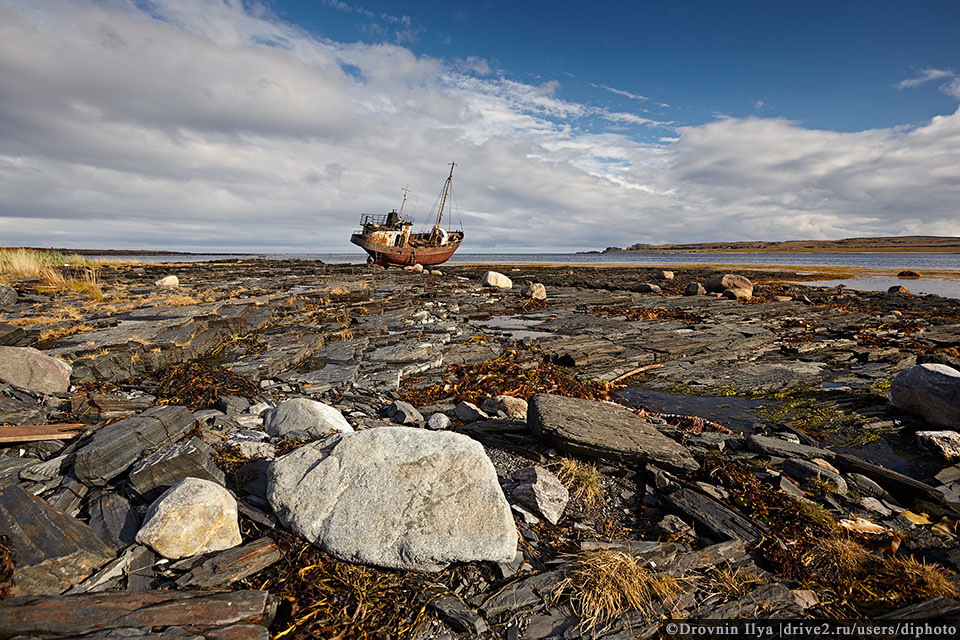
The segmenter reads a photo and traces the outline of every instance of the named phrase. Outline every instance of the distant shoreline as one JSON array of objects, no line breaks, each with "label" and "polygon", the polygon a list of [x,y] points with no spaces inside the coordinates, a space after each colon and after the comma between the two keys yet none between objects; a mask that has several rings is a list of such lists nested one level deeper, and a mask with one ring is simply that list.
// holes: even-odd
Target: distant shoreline
[{"label": "distant shoreline", "polygon": [[947,254],[960,253],[960,237],[918,236],[854,238],[821,241],[807,240],[764,242],[724,242],[652,245],[639,243],[625,248],[611,247],[601,251],[584,251],[577,254],[648,253],[733,253],[858,253],[862,254],[883,253],[942,253]]},{"label": "distant shoreline", "polygon": [[0,247],[0,250],[23,250],[47,252],[57,252],[65,254],[79,254],[93,256],[108,256],[112,255],[135,256],[209,256],[241,256],[250,255],[250,252],[244,253],[212,252],[195,252],[160,250],[133,249],[129,250],[117,249],[86,249],[46,247]]}]

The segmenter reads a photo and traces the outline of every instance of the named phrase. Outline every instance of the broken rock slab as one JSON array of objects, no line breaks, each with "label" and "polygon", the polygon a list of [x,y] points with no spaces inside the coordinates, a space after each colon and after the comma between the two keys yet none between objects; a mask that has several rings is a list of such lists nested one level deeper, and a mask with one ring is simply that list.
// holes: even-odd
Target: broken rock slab
[{"label": "broken rock slab", "polygon": [[151,408],[137,416],[120,420],[97,430],[90,439],[77,452],[74,470],[78,480],[90,486],[102,486],[129,469],[145,450],[179,441],[194,424],[192,412],[185,407],[169,405]]},{"label": "broken rock slab", "polygon": [[186,478],[170,488],[152,503],[146,515],[144,523],[136,537],[137,542],[148,546],[165,558],[178,559],[203,553],[233,548],[242,542],[239,529],[237,502],[227,489],[214,482],[196,478]]},{"label": "broken rock slab", "polygon": [[505,562],[514,559],[518,537],[510,507],[501,490],[494,467],[479,443],[459,433],[430,431],[403,426],[365,430],[306,445],[274,461],[269,467],[267,498],[281,522],[297,533],[342,560],[405,570],[440,571],[452,562],[483,560]]},{"label": "broken rock slab", "polygon": [[943,364],[921,364],[906,368],[894,377],[891,383],[890,396],[894,406],[918,415],[930,424],[942,427],[960,429],[960,371]]},{"label": "broken rock slab", "polygon": [[530,398],[527,423],[532,432],[558,449],[572,454],[623,462],[654,462],[679,470],[698,470],[699,466],[687,449],[658,431],[653,424],[637,416],[627,408],[610,403],[545,394],[536,394]]},{"label": "broken rock slab", "polygon": [[338,409],[324,403],[306,398],[292,398],[282,402],[275,408],[266,411],[263,415],[265,431],[276,438],[292,431],[304,431],[316,437],[326,435],[332,432],[352,432],[353,428]]},{"label": "broken rock slab", "polygon": [[511,492],[515,500],[521,504],[534,510],[554,525],[558,523],[569,500],[569,492],[554,474],[543,467],[536,465],[519,470],[513,475],[513,479],[517,484],[513,487]]},{"label": "broken rock slab", "polygon": [[960,433],[953,431],[945,431],[920,431],[916,432],[917,438],[930,449],[936,451],[949,461],[960,459]]},{"label": "broken rock slab", "polygon": [[33,347],[2,346],[0,350],[0,381],[31,392],[47,394],[62,393],[68,391],[72,372],[72,367],[63,361],[47,355]]},{"label": "broken rock slab", "polygon": [[48,503],[14,484],[0,491],[0,534],[7,536],[12,549],[14,564],[14,595],[36,595],[60,593],[90,575],[99,567],[113,558],[115,549],[102,541],[88,525],[53,508]]},{"label": "broken rock slab", "polygon": [[224,485],[224,474],[213,461],[214,449],[198,438],[194,437],[189,440],[166,446],[144,457],[133,466],[129,475],[129,485],[137,494],[149,500],[155,499],[166,489],[187,477],[206,479]]}]

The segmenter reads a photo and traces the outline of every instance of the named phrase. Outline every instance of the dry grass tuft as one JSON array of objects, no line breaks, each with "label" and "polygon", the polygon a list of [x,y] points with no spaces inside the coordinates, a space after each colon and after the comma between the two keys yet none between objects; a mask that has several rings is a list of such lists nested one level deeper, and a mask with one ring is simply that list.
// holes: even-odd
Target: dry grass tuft
[{"label": "dry grass tuft", "polygon": [[806,565],[814,571],[819,592],[825,593],[821,599],[826,607],[838,615],[861,616],[900,607],[936,596],[956,598],[960,593],[944,569],[940,566],[910,557],[889,556],[872,553],[852,539],[838,537],[822,541],[808,552],[805,558]]},{"label": "dry grass tuft", "polygon": [[200,304],[201,300],[186,294],[178,294],[167,297],[163,301],[164,303],[171,306],[188,306]]},{"label": "dry grass tuft", "polygon": [[649,618],[657,613],[657,604],[682,592],[681,585],[676,578],[664,575],[657,575],[646,569],[636,557],[619,551],[601,550],[582,554],[573,571],[553,588],[552,594],[553,600],[567,599],[575,614],[581,618],[581,629],[592,633],[602,629],[631,610],[637,610]]},{"label": "dry grass tuft", "polygon": [[722,596],[727,600],[740,598],[758,586],[762,585],[764,581],[755,571],[741,567],[736,569],[722,568],[714,565],[706,574],[705,578],[712,591]]},{"label": "dry grass tuft", "polygon": [[593,465],[568,458],[560,457],[551,466],[552,470],[574,500],[580,500],[585,508],[589,509],[598,505],[603,499],[602,477],[598,470]]}]

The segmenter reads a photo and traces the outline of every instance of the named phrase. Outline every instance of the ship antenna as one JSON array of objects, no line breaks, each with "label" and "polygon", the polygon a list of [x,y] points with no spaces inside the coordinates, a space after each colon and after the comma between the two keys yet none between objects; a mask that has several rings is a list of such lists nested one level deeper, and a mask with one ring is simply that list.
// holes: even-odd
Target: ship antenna
[{"label": "ship antenna", "polygon": [[439,228],[442,219],[445,203],[452,179],[453,170],[455,166],[455,162],[451,162],[450,165],[451,166],[450,173],[446,181],[444,188],[443,196],[440,207],[436,224],[434,226],[434,232]]},{"label": "ship antenna", "polygon": [[403,193],[403,198],[399,212],[399,215],[402,216],[404,206],[407,199],[408,187],[405,187],[401,189]]}]

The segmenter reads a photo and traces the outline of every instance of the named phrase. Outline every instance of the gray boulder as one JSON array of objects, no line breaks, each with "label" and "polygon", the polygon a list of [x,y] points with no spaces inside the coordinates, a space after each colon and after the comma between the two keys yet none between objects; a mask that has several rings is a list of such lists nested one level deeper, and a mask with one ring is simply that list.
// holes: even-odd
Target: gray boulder
[{"label": "gray boulder", "polygon": [[461,401],[455,408],[455,415],[461,420],[466,423],[476,422],[475,421],[488,419],[490,416],[483,411],[474,404],[466,401]]},{"label": "gray boulder", "polygon": [[323,436],[335,431],[344,432],[352,432],[353,428],[339,410],[327,404],[306,398],[293,398],[281,402],[277,407],[264,412],[264,428],[271,436],[279,437],[293,431],[304,431],[316,437]]},{"label": "gray boulder", "polygon": [[443,413],[438,412],[431,415],[426,424],[428,429],[439,431],[449,429],[451,425],[451,419]]},{"label": "gray boulder", "polygon": [[950,428],[960,428],[960,371],[946,365],[938,364],[922,364],[906,368],[895,376],[891,384],[890,398],[895,407],[917,414],[932,425]]},{"label": "gray boulder", "polygon": [[606,402],[565,397],[549,394],[535,394],[529,402],[527,423],[532,432],[558,449],[572,454],[624,462],[656,462],[680,470],[695,470],[700,467],[685,447],[662,434],[650,423],[623,406]]},{"label": "gray boulder", "polygon": [[673,280],[675,276],[674,272],[669,270],[663,270],[661,273],[661,278],[665,280]]},{"label": "gray boulder", "polygon": [[5,346],[0,348],[0,381],[31,392],[46,394],[60,393],[68,391],[72,372],[72,367],[61,360],[51,357],[32,347],[17,347]]},{"label": "gray boulder", "polygon": [[521,296],[537,300],[545,300],[547,296],[544,284],[527,281],[526,286],[521,291]]},{"label": "gray boulder", "polygon": [[387,415],[391,421],[397,423],[405,425],[422,425],[424,421],[422,414],[417,409],[407,402],[401,401],[393,401],[387,408]]},{"label": "gray boulder", "polygon": [[511,492],[515,500],[524,506],[532,509],[554,525],[558,523],[569,500],[569,493],[556,476],[541,466],[537,465],[520,470],[511,477],[516,483]]},{"label": "gray boulder", "polygon": [[488,271],[483,274],[481,284],[486,287],[490,287],[506,289],[512,288],[512,282],[510,278],[498,272],[492,271]]},{"label": "gray boulder", "polygon": [[158,280],[154,283],[156,287],[167,288],[172,288],[179,289],[180,284],[178,276],[174,275],[170,275],[162,278]]},{"label": "gray boulder", "polygon": [[753,291],[753,283],[746,277],[734,274],[717,274],[707,279],[703,285],[707,292],[718,293],[723,293],[728,290],[733,291],[736,299],[750,299]]},{"label": "gray boulder", "polygon": [[279,518],[288,528],[342,560],[405,570],[439,571],[452,562],[488,561],[505,562],[514,558],[517,544],[517,533],[509,506],[501,490],[494,467],[479,443],[461,434],[400,427],[370,429],[306,445],[274,461],[269,468],[267,498]]},{"label": "gray boulder", "polygon": [[12,306],[17,302],[18,295],[15,289],[7,285],[0,284],[0,309]]},{"label": "gray boulder", "polygon": [[640,293],[649,293],[662,294],[662,290],[661,287],[655,284],[647,283],[643,283],[637,286],[636,291]]},{"label": "gray boulder", "polygon": [[238,523],[238,511],[236,501],[229,491],[217,483],[197,478],[185,478],[167,490],[149,506],[144,523],[136,537],[137,542],[149,546],[155,551],[166,558],[177,559],[234,547],[242,543]]},{"label": "gray boulder", "polygon": [[684,294],[686,296],[694,296],[703,295],[707,293],[706,289],[698,282],[691,282],[685,287]]}]

